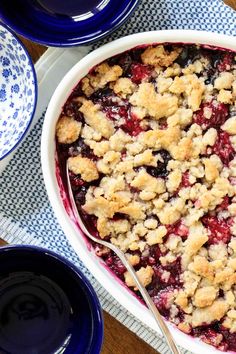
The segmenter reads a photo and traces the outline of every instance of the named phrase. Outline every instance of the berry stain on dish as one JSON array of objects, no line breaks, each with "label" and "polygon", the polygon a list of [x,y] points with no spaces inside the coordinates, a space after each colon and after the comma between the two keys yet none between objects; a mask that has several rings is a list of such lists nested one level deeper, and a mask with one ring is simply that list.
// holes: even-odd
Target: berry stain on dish
[{"label": "berry stain on dish", "polygon": [[[173,44],[167,43],[160,45],[148,45],[135,48],[108,59],[93,68],[77,85],[65,103],[56,126],[57,152],[62,178],[65,172],[65,164],[68,159],[74,196],[79,208],[98,236],[118,246],[127,256],[162,315],[182,331],[224,351],[236,351],[236,272],[236,193],[234,180],[236,176],[236,117],[235,113],[236,87],[236,69],[235,52],[208,46]],[[96,253],[119,278],[139,296],[131,277],[119,260],[111,251],[95,246]]]}]

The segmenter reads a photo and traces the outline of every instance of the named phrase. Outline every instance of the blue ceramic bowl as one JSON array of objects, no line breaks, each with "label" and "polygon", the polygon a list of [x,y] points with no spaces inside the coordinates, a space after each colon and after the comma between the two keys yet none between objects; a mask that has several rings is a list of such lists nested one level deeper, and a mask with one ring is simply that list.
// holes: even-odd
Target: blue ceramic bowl
[{"label": "blue ceramic bowl", "polygon": [[101,349],[103,334],[103,323],[100,304],[96,295],[91,285],[82,273],[70,262],[53,252],[33,246],[7,246],[0,249],[0,339],[0,353],[23,354],[54,354],[99,354]]},{"label": "blue ceramic bowl", "polygon": [[118,28],[129,17],[140,0],[82,0],[77,1],[71,0],[11,0],[0,0],[0,16],[6,24],[18,33],[34,41],[50,46],[73,46],[88,43],[101,38]]},{"label": "blue ceramic bowl", "polygon": [[26,50],[17,37],[2,24],[0,22],[0,160],[9,154],[18,144],[21,141],[29,127],[35,111],[37,99],[37,81],[34,66]]}]

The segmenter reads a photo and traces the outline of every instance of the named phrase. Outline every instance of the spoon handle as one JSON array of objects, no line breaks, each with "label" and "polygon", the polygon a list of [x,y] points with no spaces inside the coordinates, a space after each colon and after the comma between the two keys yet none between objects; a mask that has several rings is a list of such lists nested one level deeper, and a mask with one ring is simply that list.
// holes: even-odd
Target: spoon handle
[{"label": "spoon handle", "polygon": [[181,354],[181,353],[177,347],[169,330],[162,317],[156,307],[153,301],[147,291],[145,287],[141,284],[139,279],[132,265],[131,265],[122,251],[110,244],[110,247],[116,254],[120,259],[125,266],[128,271],[132,276],[134,281],[144,300],[149,309],[152,313],[155,320],[161,330],[164,337],[165,337],[170,349],[173,354]]},{"label": "spoon handle", "polygon": [[132,275],[133,279],[143,298],[150,311],[152,312],[154,318],[167,342],[172,354],[181,354],[177,347],[169,330],[163,319],[151,298],[148,293],[146,289],[141,283],[133,267],[129,262],[124,253],[117,247],[109,242],[105,241],[93,236],[88,230],[84,223],[78,210],[75,201],[70,182],[68,162],[66,167],[67,179],[67,183],[70,202],[73,213],[75,218],[79,224],[81,230],[89,239],[110,249],[117,255],[126,268],[128,272]]}]

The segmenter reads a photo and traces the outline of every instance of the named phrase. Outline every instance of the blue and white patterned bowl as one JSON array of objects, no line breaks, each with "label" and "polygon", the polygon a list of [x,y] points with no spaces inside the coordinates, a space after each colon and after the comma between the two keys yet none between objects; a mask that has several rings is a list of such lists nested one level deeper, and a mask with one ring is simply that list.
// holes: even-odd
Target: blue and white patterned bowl
[{"label": "blue and white patterned bowl", "polygon": [[0,160],[7,156],[18,144],[22,139],[29,127],[35,111],[37,99],[37,81],[34,66],[26,50],[23,45],[15,35],[7,28],[2,24],[0,24]]}]

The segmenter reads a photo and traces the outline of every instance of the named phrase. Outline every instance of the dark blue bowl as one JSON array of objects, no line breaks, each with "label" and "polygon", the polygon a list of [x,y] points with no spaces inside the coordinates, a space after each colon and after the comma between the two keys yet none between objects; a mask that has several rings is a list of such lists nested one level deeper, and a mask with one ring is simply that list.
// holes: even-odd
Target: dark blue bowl
[{"label": "dark blue bowl", "polygon": [[8,246],[0,249],[0,353],[23,354],[51,354],[55,353],[72,354],[99,354],[102,346],[103,330],[103,323],[100,304],[91,285],[85,277],[74,265],[55,253],[44,249],[32,246]]},{"label": "dark blue bowl", "polygon": [[73,0],[1,0],[0,3],[0,16],[7,25],[18,33],[33,41],[52,46],[59,46],[63,47],[79,45],[92,42],[105,36],[116,29],[129,17],[140,0],[81,0],[77,1]]}]

